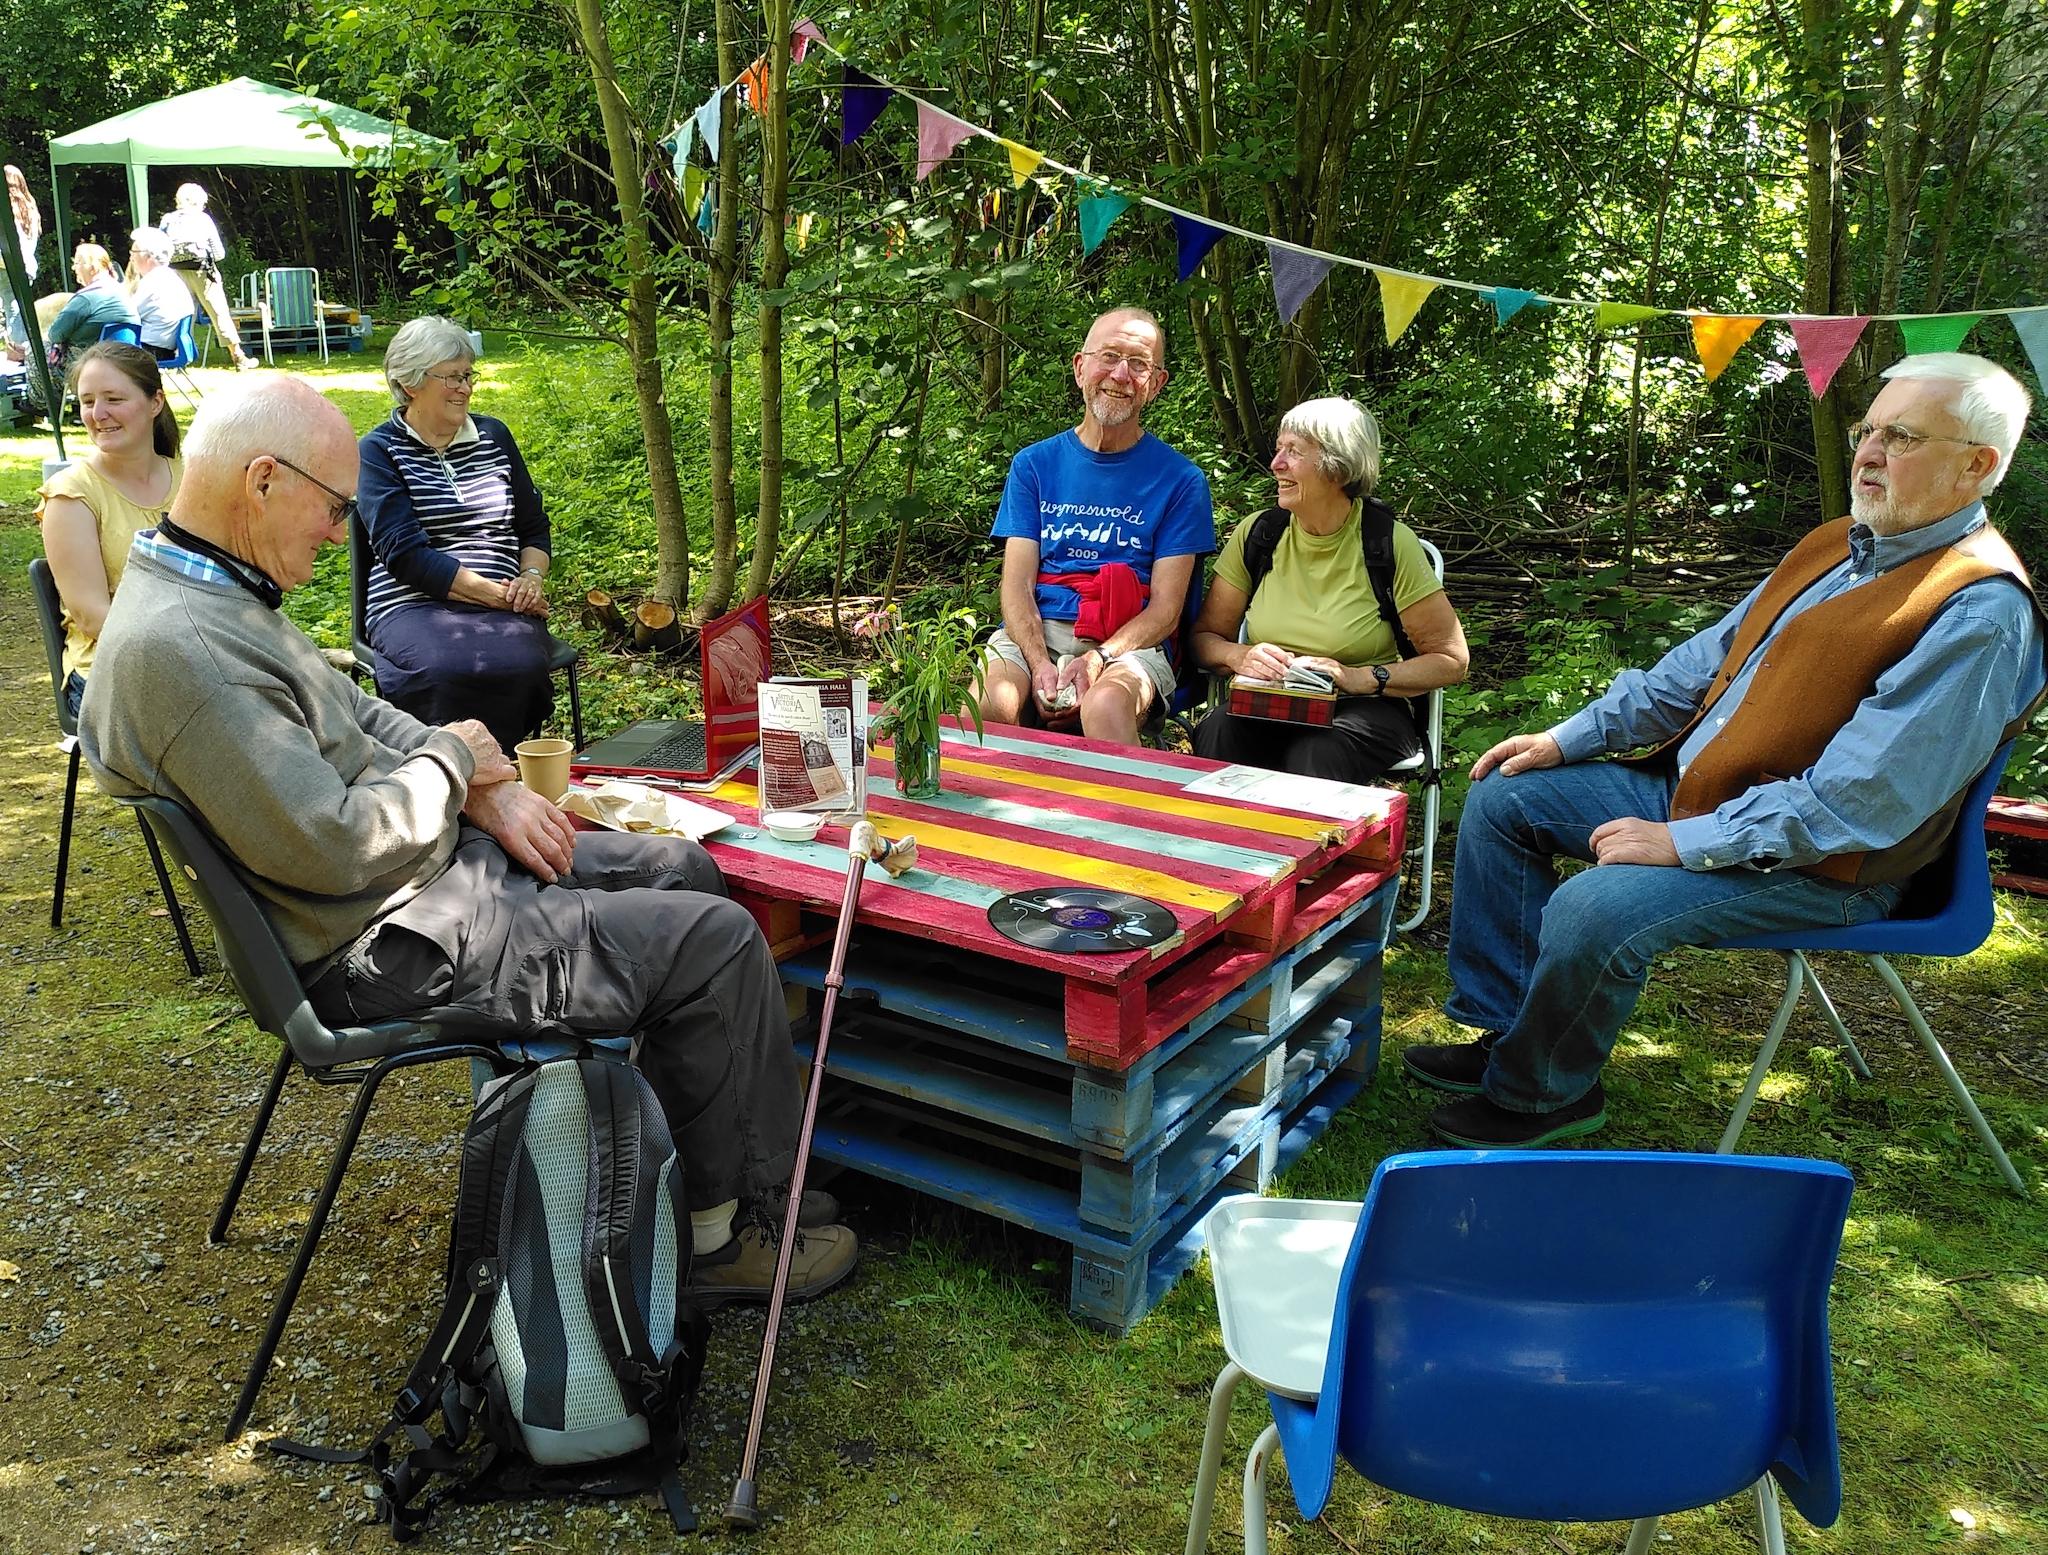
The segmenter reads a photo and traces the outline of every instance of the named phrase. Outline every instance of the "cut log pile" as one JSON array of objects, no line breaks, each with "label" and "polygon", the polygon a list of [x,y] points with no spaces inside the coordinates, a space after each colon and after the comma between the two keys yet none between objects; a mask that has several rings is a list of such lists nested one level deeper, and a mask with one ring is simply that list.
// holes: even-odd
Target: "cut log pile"
[{"label": "cut log pile", "polygon": [[683,626],[674,607],[663,600],[647,599],[625,610],[608,592],[593,588],[585,595],[584,612],[588,625],[622,649],[629,647],[648,653],[670,652],[680,648],[684,637]]}]

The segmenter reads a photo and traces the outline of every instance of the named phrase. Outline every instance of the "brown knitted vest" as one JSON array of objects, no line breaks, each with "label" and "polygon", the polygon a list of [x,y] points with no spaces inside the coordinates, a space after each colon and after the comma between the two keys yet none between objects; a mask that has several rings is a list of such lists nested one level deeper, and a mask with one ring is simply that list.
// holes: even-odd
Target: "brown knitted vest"
[{"label": "brown knitted vest", "polygon": [[[2000,534],[1988,524],[1955,544],[1920,557],[1797,615],[1771,643],[1736,711],[1689,765],[1673,796],[1671,819],[1702,815],[1761,783],[1796,777],[1809,769],[1888,669],[1905,657],[1945,602],[1961,587],[2003,574],[2026,590],[2038,620],[2043,615],[2023,564]],[[1707,716],[1788,606],[1827,571],[1847,559],[1850,522],[1846,517],[1813,530],[1781,561],[1747,614],[1693,721],[1654,754],[1674,753],[1698,722]],[[1834,855],[1801,867],[1805,872],[1845,882],[1869,884],[1902,881],[1939,857],[1964,798],[1960,790],[1906,838],[1880,851]],[[2000,737],[2009,740],[2041,705],[2039,698]]]}]

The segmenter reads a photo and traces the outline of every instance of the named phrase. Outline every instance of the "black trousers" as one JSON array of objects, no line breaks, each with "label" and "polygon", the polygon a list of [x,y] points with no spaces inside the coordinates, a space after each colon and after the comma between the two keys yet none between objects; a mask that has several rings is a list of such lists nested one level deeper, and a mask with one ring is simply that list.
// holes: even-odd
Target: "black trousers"
[{"label": "black trousers", "polygon": [[1422,745],[1405,698],[1339,697],[1331,726],[1324,727],[1234,715],[1219,705],[1202,720],[1193,736],[1194,753],[1203,758],[1352,783],[1378,783],[1394,765],[1420,751]]}]

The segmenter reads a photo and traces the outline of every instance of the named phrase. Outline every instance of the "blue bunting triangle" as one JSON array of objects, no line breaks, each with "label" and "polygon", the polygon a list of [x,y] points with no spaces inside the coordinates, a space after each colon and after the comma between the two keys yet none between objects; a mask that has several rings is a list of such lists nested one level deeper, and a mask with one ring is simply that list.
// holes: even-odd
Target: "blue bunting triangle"
[{"label": "blue bunting triangle", "polygon": [[697,218],[697,226],[701,234],[708,238],[712,235],[715,224],[715,207],[712,187],[707,183]]},{"label": "blue bunting triangle", "polygon": [[2048,391],[2048,307],[2012,314],[2011,321],[2028,355],[2037,377],[2044,389]]},{"label": "blue bunting triangle", "polygon": [[1176,212],[1171,218],[1176,234],[1179,257],[1179,279],[1184,282],[1191,276],[1218,241],[1226,235],[1225,231],[1197,218]]},{"label": "blue bunting triangle", "polygon": [[893,92],[853,66],[845,65],[842,72],[842,145],[850,145],[869,129],[886,107]]},{"label": "blue bunting triangle", "polygon": [[694,121],[712,162],[718,161],[722,117],[723,87],[714,92],[695,112]]},{"label": "blue bunting triangle", "polygon": [[1495,287],[1491,294],[1498,325],[1504,325],[1526,307],[1549,308],[1550,302],[1532,292],[1510,287]]},{"label": "blue bunting triangle", "polygon": [[1272,282],[1279,315],[1283,323],[1291,321],[1302,305],[1322,282],[1333,266],[1333,260],[1268,241],[1268,251]]}]

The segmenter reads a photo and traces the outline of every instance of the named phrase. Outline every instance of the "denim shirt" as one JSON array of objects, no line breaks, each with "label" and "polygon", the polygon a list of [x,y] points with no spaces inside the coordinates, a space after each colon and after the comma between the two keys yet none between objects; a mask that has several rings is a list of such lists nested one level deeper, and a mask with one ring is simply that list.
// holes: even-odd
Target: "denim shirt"
[{"label": "denim shirt", "polygon": [[[2024,592],[1993,579],[1961,589],[1946,603],[1910,652],[1887,671],[1806,774],[1753,787],[1705,815],[1670,822],[1670,837],[1686,869],[1705,870],[1740,864],[1762,869],[1810,863],[1836,854],[1882,849],[1899,841],[1980,773],[1996,752],[2000,734],[2039,694],[2048,675],[2034,610]],[[1749,608],[1765,585],[1761,584],[1713,627],[1674,647],[1652,669],[1623,671],[1599,700],[1550,730],[1568,763],[1662,742],[1683,729],[1707,693]],[[1677,750],[1680,774],[1741,704],[1765,648],[1792,618],[1911,560],[1959,541],[1987,522],[1981,501],[1946,518],[1901,535],[1878,535],[1862,524],[1851,525],[1848,559],[1825,573],[1787,608],[1719,701]]]}]

